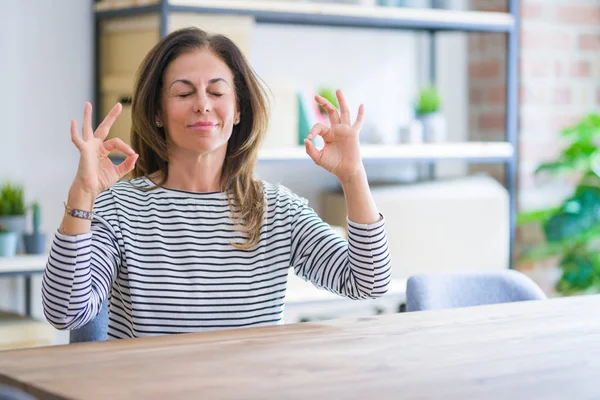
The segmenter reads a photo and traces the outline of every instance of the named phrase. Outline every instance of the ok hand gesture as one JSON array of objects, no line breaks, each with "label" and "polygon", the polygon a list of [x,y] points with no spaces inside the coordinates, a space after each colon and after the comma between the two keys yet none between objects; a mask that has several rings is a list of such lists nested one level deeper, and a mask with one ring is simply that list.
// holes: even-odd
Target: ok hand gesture
[{"label": "ok hand gesture", "polygon": [[[122,110],[121,104],[117,103],[94,132],[92,126],[92,105],[87,101],[85,105],[82,132],[82,136],[79,135],[77,121],[71,121],[71,139],[80,152],[80,159],[77,173],[72,186],[94,198],[100,193],[111,186],[133,169],[138,156],[131,147],[124,143],[121,139],[115,138],[105,141],[111,127]],[[107,156],[114,150],[120,150],[128,156],[119,166],[114,165]]]},{"label": "ok hand gesture", "polygon": [[[314,98],[328,112],[330,127],[320,123],[315,124],[309,133],[305,143],[306,152],[316,164],[322,167],[337,177],[341,183],[347,182],[364,171],[360,153],[359,134],[364,119],[364,105],[359,106],[357,118],[353,124],[351,120],[351,114],[342,92],[338,89],[336,93],[340,108],[340,112],[326,99],[318,95]],[[318,135],[322,137],[326,145],[319,151],[311,141]]]}]

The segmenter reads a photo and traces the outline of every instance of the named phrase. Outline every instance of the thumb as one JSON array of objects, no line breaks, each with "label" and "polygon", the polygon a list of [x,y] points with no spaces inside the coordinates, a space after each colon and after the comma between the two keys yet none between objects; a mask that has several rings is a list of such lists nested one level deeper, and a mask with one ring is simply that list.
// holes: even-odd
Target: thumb
[{"label": "thumb", "polygon": [[138,154],[132,154],[127,157],[122,163],[117,166],[117,172],[119,176],[119,180],[121,178],[131,171],[132,171],[139,156]]},{"label": "thumb", "polygon": [[304,140],[306,152],[309,156],[315,163],[315,164],[320,165],[321,153],[316,147],[312,141],[308,139]]}]

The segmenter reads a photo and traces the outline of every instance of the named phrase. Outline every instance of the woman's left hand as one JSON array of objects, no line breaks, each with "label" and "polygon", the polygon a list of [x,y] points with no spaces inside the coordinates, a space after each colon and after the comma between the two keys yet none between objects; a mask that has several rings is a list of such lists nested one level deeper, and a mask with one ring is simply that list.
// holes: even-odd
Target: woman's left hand
[{"label": "woman's left hand", "polygon": [[[315,96],[315,100],[327,111],[331,127],[318,123],[313,126],[304,142],[307,153],[316,164],[322,167],[337,177],[342,184],[350,181],[364,170],[360,153],[359,134],[364,119],[364,104],[359,105],[357,118],[353,124],[351,120],[351,113],[342,93],[338,88],[336,94],[340,108],[339,112],[328,100],[320,96]],[[322,149],[318,150],[312,141],[317,135],[321,136],[325,143]]]}]

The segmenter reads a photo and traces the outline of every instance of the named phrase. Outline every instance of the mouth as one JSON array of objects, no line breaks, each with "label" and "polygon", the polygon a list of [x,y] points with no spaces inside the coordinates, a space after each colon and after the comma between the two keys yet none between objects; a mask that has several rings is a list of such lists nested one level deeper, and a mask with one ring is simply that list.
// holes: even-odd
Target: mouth
[{"label": "mouth", "polygon": [[216,127],[217,125],[216,123],[212,122],[205,122],[201,121],[189,126],[191,129],[203,131],[210,130]]}]

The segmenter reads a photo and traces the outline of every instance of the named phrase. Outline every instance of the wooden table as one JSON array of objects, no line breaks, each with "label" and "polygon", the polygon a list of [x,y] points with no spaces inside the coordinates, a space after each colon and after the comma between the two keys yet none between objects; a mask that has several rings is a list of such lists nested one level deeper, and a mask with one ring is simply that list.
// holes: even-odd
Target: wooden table
[{"label": "wooden table", "polygon": [[0,382],[18,386],[41,398],[114,399],[122,398],[165,399],[201,398],[206,399],[383,399],[598,399],[600,393],[600,295],[429,312],[396,314],[365,318],[236,330],[62,346],[0,352]]}]

